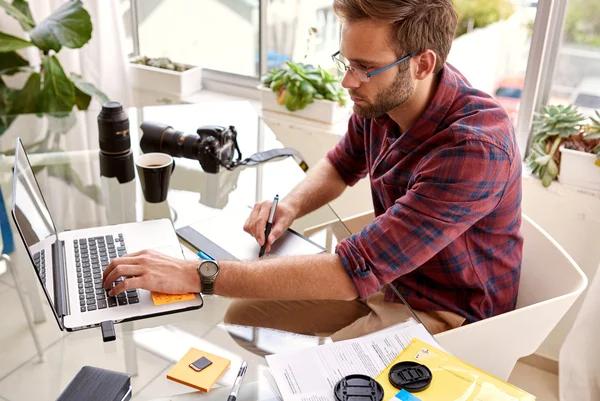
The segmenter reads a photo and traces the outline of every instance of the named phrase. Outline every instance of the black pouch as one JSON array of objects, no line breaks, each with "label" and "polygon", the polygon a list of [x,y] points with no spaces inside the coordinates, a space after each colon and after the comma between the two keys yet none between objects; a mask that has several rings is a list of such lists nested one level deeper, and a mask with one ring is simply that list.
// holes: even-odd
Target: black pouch
[{"label": "black pouch", "polygon": [[83,400],[90,401],[127,401],[131,399],[132,393],[130,383],[130,376],[127,374],[89,366],[84,366],[76,375],[57,399],[56,401],[79,401]]}]

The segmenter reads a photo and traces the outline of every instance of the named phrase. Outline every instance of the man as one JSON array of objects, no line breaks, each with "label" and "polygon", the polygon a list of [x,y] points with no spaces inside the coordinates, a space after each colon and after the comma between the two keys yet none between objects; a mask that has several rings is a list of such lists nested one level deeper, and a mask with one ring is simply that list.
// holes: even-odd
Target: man
[{"label": "man", "polygon": [[371,184],[376,219],[357,234],[340,242],[334,254],[273,258],[249,262],[219,261],[219,275],[211,282],[217,267],[210,265],[202,277],[197,272],[198,262],[184,262],[146,251],[113,261],[104,274],[106,287],[121,276],[133,276],[114,288],[113,294],[133,287],[176,293],[201,291],[210,292],[239,299],[232,304],[224,320],[234,323],[275,328],[302,333],[332,334],[336,340],[359,336],[405,320],[411,314],[388,287],[393,283],[431,331],[436,333],[514,309],[519,281],[522,240],[520,235],[521,163],[512,126],[506,112],[489,96],[472,88],[457,70],[445,63],[454,35],[457,19],[451,0],[334,0],[334,9],[342,22],[341,47],[334,60],[345,73],[342,83],[349,91],[355,107],[345,136],[287,197],[280,202],[270,237],[262,238],[271,202],[257,203],[244,227],[262,245],[266,239],[268,248],[294,220],[337,198],[343,190],[368,174]]}]

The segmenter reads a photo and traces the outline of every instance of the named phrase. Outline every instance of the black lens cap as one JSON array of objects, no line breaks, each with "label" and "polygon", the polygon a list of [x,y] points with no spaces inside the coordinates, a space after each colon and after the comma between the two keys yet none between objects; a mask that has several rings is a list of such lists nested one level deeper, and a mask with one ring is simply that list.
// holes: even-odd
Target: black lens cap
[{"label": "black lens cap", "polygon": [[343,378],[335,385],[334,390],[335,399],[338,401],[383,401],[384,392],[382,386],[376,381],[369,376],[357,374],[353,374]]},{"label": "black lens cap", "polygon": [[430,370],[427,366],[415,362],[407,361],[401,362],[394,365],[391,369],[388,377],[391,384],[398,389],[404,389],[410,392],[417,392],[422,391],[428,388],[432,380],[432,374]]}]

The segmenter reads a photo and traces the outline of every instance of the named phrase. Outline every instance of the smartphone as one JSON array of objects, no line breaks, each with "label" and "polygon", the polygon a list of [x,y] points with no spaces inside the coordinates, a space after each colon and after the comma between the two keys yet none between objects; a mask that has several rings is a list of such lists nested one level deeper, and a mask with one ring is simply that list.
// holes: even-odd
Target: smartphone
[{"label": "smartphone", "polygon": [[201,371],[212,364],[212,361],[205,357],[202,357],[190,364],[189,367],[196,371],[196,372],[200,372]]}]

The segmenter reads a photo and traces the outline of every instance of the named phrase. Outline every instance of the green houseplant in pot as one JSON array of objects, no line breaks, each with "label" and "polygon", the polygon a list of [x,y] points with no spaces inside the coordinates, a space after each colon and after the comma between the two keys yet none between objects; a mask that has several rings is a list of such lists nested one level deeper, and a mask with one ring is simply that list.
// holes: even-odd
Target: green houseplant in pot
[{"label": "green houseplant in pot", "polygon": [[596,115],[588,120],[578,110],[575,105],[545,106],[541,113],[536,113],[533,125],[534,140],[527,159],[527,163],[533,174],[538,176],[545,187],[550,186],[553,180],[560,174],[560,179],[563,183],[590,187],[594,189],[596,185],[600,185],[600,158],[593,153],[600,153],[600,114],[596,111]]},{"label": "green houseplant in pot", "polygon": [[263,109],[279,112],[290,112],[299,116],[323,122],[333,123],[346,116],[348,112],[345,108],[346,104],[346,92],[341,86],[339,79],[320,67],[287,61],[286,68],[272,70],[263,77],[260,89],[262,93]]},{"label": "green houseplant in pot", "polygon": [[[103,103],[109,100],[106,95],[74,73],[67,75],[56,56],[63,47],[76,49],[82,47],[91,39],[92,27],[90,16],[79,0],[70,0],[65,3],[44,20],[36,24],[33,18],[27,0],[14,0],[11,4],[4,0],[0,0],[0,6],[11,16],[16,19],[27,34],[27,40],[0,32],[0,135],[4,132],[12,122],[15,114],[32,113],[69,113],[75,105],[79,110],[86,110],[93,96]],[[41,57],[41,65],[34,66],[20,56],[16,51],[33,46],[39,50]],[[20,89],[9,87],[4,78],[18,73],[29,74],[24,86]]]}]

